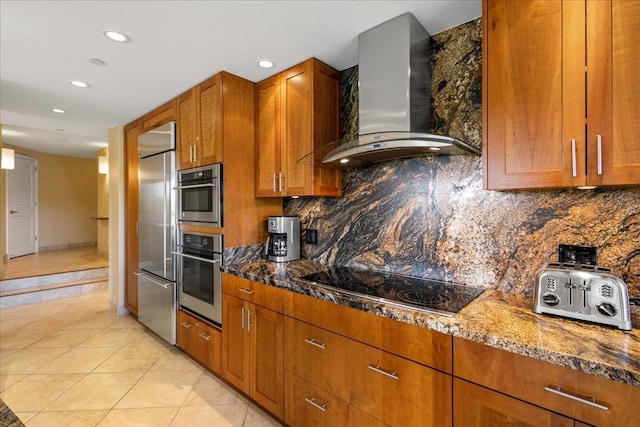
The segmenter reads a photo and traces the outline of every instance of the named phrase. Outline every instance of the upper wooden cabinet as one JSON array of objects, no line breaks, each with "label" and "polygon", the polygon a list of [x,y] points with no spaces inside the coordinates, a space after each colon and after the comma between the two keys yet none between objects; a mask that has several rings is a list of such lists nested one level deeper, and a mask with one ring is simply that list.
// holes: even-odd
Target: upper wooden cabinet
[{"label": "upper wooden cabinet", "polygon": [[339,125],[340,103],[339,97],[340,75],[337,71],[313,58],[259,83],[256,88],[256,150],[257,154],[256,193],[257,197],[308,196],[341,196],[341,171],[335,166],[326,165],[321,162],[323,153],[317,153],[297,162],[304,156],[328,143],[339,139],[340,134]]},{"label": "upper wooden cabinet", "polygon": [[[158,107],[152,111],[146,114],[137,121],[140,123],[140,134],[167,123],[175,119],[175,106],[174,99]],[[128,128],[131,124],[127,126]]]},{"label": "upper wooden cabinet", "polygon": [[222,91],[223,73],[219,73],[200,84],[177,98],[178,122],[178,169],[183,169],[222,162],[223,153],[222,128],[223,117],[222,102]]},{"label": "upper wooden cabinet", "polygon": [[588,185],[640,185],[640,77],[636,71],[640,58],[640,3],[621,0],[553,0],[531,1],[483,0],[483,7],[483,95],[483,138],[484,184],[487,189],[574,187]]}]

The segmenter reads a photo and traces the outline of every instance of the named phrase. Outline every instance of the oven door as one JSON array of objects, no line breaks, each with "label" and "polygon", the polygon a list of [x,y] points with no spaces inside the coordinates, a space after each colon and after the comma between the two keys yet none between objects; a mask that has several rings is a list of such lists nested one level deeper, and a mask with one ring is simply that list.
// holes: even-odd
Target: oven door
[{"label": "oven door", "polygon": [[187,253],[181,252],[178,254],[179,276],[178,280],[179,288],[179,304],[184,307],[218,324],[221,324],[222,298],[222,288],[220,265],[223,255],[215,253],[212,259],[208,259]]},{"label": "oven door", "polygon": [[222,228],[221,211],[221,194],[217,177],[210,182],[193,185],[185,185],[178,187],[180,191],[180,211],[179,220],[184,221],[204,222],[211,223]]}]

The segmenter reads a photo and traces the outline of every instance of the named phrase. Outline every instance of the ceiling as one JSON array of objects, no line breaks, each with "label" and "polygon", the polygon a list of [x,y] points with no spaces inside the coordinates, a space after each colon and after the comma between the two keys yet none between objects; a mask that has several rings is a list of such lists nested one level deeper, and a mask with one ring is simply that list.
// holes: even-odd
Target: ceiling
[{"label": "ceiling", "polygon": [[[260,81],[313,56],[341,71],[357,64],[357,37],[359,33],[405,12],[412,12],[431,35],[481,16],[481,0],[375,1],[148,1],[24,1],[0,0],[0,122],[3,126],[2,138],[5,143],[27,149],[68,156],[95,158],[97,149],[106,145],[108,128],[126,124],[211,76],[224,70],[255,82]],[[104,30],[117,30],[131,37],[128,43],[116,43],[103,36]],[[268,58],[275,62],[275,67],[268,70],[257,67],[257,59]],[[90,87],[82,89],[70,85],[72,79],[89,83]],[[94,65],[89,58],[100,58],[106,65]],[[66,114],[53,113],[51,108],[62,108]]]}]

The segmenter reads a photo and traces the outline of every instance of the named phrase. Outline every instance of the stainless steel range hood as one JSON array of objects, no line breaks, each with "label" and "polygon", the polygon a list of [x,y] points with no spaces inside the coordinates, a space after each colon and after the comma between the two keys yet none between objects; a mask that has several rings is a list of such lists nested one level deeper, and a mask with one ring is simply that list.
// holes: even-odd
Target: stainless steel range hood
[{"label": "stainless steel range hood", "polygon": [[359,135],[353,139],[331,143],[338,146],[323,158],[323,163],[355,161],[370,163],[397,158],[438,154],[480,154],[479,150],[455,138],[428,133],[431,116],[431,63],[429,41],[430,35],[411,13],[406,13],[359,34]]}]

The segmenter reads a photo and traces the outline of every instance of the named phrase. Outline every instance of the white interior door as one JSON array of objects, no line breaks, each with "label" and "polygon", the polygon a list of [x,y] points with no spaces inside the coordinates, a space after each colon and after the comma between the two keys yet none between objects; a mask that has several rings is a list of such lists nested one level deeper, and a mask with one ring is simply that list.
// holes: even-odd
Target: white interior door
[{"label": "white interior door", "polygon": [[8,231],[7,235],[8,253],[9,258],[35,253],[38,251],[36,234],[37,226],[37,159],[31,157],[15,154],[15,168],[7,171],[7,187]]}]

